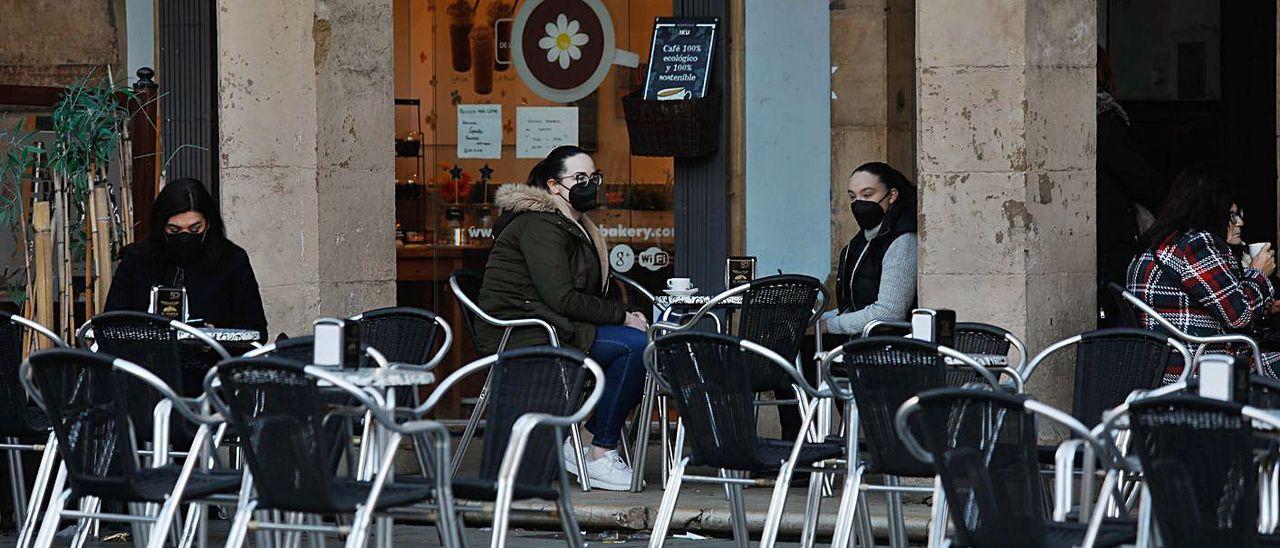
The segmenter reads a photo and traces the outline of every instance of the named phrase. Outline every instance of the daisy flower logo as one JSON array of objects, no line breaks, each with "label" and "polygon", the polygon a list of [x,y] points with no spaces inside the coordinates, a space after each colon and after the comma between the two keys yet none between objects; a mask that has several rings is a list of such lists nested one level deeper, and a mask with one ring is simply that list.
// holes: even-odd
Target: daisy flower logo
[{"label": "daisy flower logo", "polygon": [[581,24],[576,20],[570,20],[561,12],[554,23],[547,23],[545,27],[546,36],[540,39],[538,43],[539,47],[547,51],[547,62],[558,62],[562,69],[568,69],[572,60],[577,60],[581,58],[582,54],[580,47],[589,42],[589,36],[578,32]]}]

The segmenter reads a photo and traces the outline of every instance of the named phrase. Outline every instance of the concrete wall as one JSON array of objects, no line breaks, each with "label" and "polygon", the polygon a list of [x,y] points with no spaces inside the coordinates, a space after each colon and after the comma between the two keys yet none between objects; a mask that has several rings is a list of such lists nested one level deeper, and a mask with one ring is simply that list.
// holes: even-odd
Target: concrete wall
[{"label": "concrete wall", "polygon": [[745,6],[745,157],[746,185],[745,246],[747,254],[759,257],[758,272],[761,276],[778,272],[802,273],[824,278],[829,270],[830,230],[827,216],[819,214],[807,215],[801,212],[825,212],[829,208],[830,147],[830,47],[828,9],[824,2],[747,2]]},{"label": "concrete wall", "polygon": [[124,0],[0,0],[0,66],[0,84],[40,86],[60,86],[72,83],[88,74],[96,67],[98,75],[105,75],[105,67],[110,66],[120,75],[124,72],[125,47]]},{"label": "concrete wall", "polygon": [[[947,0],[917,1],[918,154],[921,203],[920,254],[920,305],[956,309],[962,320],[991,322],[1012,329],[1034,349],[1094,327],[1095,43],[1096,10],[1093,0],[988,0],[964,3]],[[1072,382],[1070,363],[1061,359],[1037,371],[1028,390],[1056,405],[1069,407]]]},{"label": "concrete wall", "polygon": [[219,6],[219,71],[221,199],[230,237],[248,250],[256,269],[272,332],[302,333],[317,316],[350,314],[366,308],[389,305],[395,302],[394,208],[393,195],[392,10],[390,0],[327,2],[323,0],[226,0]]}]

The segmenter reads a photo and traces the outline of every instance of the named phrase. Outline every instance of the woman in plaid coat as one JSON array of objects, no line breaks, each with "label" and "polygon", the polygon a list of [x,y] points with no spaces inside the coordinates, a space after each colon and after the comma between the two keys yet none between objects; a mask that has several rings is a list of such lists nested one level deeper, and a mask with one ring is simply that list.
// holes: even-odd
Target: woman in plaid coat
[{"label": "woman in plaid coat", "polygon": [[[1184,171],[1175,181],[1156,221],[1141,237],[1139,243],[1144,249],[1129,265],[1127,280],[1127,290],[1139,297],[1181,330],[1195,336],[1210,336],[1233,332],[1249,332],[1267,315],[1280,310],[1276,300],[1276,289],[1270,278],[1276,268],[1275,256],[1269,247],[1252,258],[1248,267],[1243,266],[1231,246],[1242,246],[1241,233],[1243,215],[1234,201],[1230,187],[1217,173],[1201,168],[1191,168]],[[1264,353],[1261,373],[1272,376],[1280,369],[1280,353]],[[1160,329],[1153,318],[1143,315],[1142,320],[1147,329]],[[1181,372],[1172,370],[1165,376]]]}]

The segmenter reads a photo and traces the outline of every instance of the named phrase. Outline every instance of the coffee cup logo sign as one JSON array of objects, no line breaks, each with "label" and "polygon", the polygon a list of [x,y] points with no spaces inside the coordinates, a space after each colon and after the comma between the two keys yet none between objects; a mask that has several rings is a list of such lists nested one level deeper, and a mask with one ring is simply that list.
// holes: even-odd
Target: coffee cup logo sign
[{"label": "coffee cup logo sign", "polygon": [[521,5],[515,18],[511,42],[512,60],[521,79],[535,94],[547,100],[563,103],[575,101],[589,95],[601,85],[613,64],[632,67],[638,66],[639,58],[635,53],[617,49],[613,25],[608,11],[600,0],[528,0]]}]

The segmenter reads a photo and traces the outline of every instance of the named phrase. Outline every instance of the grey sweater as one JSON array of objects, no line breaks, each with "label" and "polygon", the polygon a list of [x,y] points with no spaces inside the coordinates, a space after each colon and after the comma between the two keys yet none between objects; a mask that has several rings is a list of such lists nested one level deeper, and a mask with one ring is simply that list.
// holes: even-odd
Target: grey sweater
[{"label": "grey sweater", "polygon": [[[824,332],[849,335],[860,335],[864,327],[872,321],[903,320],[907,318],[916,294],[917,252],[917,233],[904,233],[893,241],[887,249],[882,263],[881,276],[877,301],[859,310],[841,314],[836,310],[827,311],[822,317]],[[878,231],[879,226],[875,231],[869,231],[869,239]]]}]

